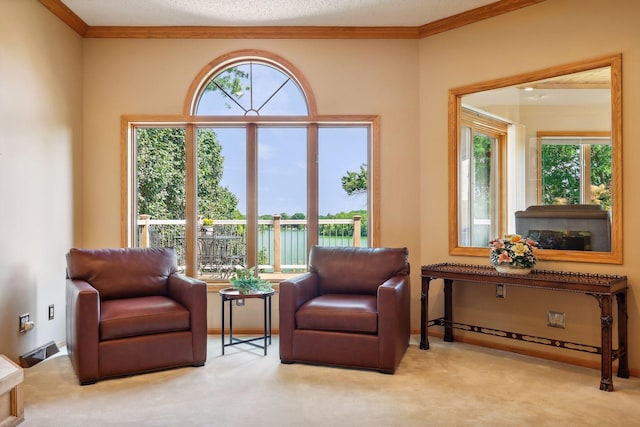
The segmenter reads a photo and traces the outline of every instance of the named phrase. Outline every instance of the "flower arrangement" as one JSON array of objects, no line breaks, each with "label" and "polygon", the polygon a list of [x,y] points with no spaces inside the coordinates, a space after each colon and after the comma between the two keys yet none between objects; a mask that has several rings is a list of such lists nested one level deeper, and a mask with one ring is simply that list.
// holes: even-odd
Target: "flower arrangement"
[{"label": "flower arrangement", "polygon": [[524,238],[516,233],[511,235],[507,235],[502,239],[495,239],[490,242],[490,260],[493,265],[498,266],[508,266],[517,268],[530,269],[534,267],[536,263],[536,259],[533,251],[538,245],[538,243],[528,238]]},{"label": "flower arrangement", "polygon": [[255,275],[255,266],[250,268],[242,268],[236,269],[229,279],[229,281],[234,288],[239,290],[241,294],[247,294],[255,292],[268,292],[272,290],[271,284],[270,282]]}]

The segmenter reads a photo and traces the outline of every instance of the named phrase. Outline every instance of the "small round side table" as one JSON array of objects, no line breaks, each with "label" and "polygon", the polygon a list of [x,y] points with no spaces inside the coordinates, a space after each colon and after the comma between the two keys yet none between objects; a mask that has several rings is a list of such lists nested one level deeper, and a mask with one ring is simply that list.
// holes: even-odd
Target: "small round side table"
[{"label": "small round side table", "polygon": [[[272,317],[271,300],[275,291],[259,291],[246,294],[240,293],[238,289],[231,288],[225,288],[220,290],[222,310],[222,326],[221,330],[222,350],[224,356],[226,347],[241,344],[248,344],[264,350],[264,355],[267,356],[267,346],[271,344],[272,328]],[[244,299],[262,299],[263,303],[263,335],[258,337],[245,339],[241,339],[233,337],[233,301]],[[225,343],[225,302],[229,302],[229,340]],[[264,341],[262,345],[255,343],[260,340]]]}]

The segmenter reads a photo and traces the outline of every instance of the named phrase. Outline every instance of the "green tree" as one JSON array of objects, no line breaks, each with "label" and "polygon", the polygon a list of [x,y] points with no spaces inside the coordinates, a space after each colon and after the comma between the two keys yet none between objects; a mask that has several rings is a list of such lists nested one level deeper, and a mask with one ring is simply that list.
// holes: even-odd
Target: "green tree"
[{"label": "green tree", "polygon": [[548,144],[543,144],[541,148],[542,174],[542,204],[555,204],[559,203],[572,204],[580,204],[580,148],[578,145],[560,144],[556,145]]},{"label": "green tree", "polygon": [[361,164],[359,172],[347,171],[347,175],[346,175],[341,178],[342,187],[349,196],[359,194],[366,193],[368,186],[368,172],[366,164]]},{"label": "green tree", "polygon": [[591,179],[592,203],[596,203],[601,205],[604,210],[611,210],[612,200],[612,146],[607,144],[595,144],[591,146]]},{"label": "green tree", "polygon": [[137,176],[137,195],[138,213],[151,215],[155,219],[180,219],[185,218],[185,162],[186,158],[185,145],[185,131],[181,128],[138,128],[136,132],[137,146]]},{"label": "green tree", "polygon": [[[582,147],[577,144],[543,144],[541,149],[542,163],[542,192],[543,204],[552,204],[556,203],[577,204],[581,203],[581,182],[582,178],[581,157]],[[591,144],[590,149],[590,165],[591,203],[599,204],[606,210],[611,210],[612,165],[611,146],[606,144]]]},{"label": "green tree", "polygon": [[198,215],[208,218],[219,219],[235,219],[239,217],[240,213],[237,208],[238,202],[238,198],[226,187],[219,186],[223,175],[224,158],[221,151],[221,146],[216,137],[216,134],[210,129],[198,129],[198,186]]},{"label": "green tree", "polygon": [[474,205],[474,218],[479,219],[491,218],[490,208],[491,204],[491,177],[492,155],[492,146],[493,138],[487,135],[476,133],[474,135],[473,152],[474,189],[474,197],[473,201]]},{"label": "green tree", "polygon": [[[186,219],[186,165],[185,132],[184,128],[139,128],[136,133],[137,139],[137,191],[138,213],[148,214],[155,219]],[[223,158],[220,145],[214,132],[208,129],[203,129],[198,131],[198,214],[210,218],[235,218],[239,214],[237,210],[238,199],[228,188],[219,186],[223,173]]]},{"label": "green tree", "polygon": [[[243,71],[238,67],[232,67],[224,71],[210,80],[205,88],[205,91],[215,91],[219,90],[226,94],[231,99],[239,100],[246,92],[250,91],[250,86],[244,86],[243,88],[242,82],[249,77],[249,74]],[[226,103],[227,108],[231,108],[232,104]]]},{"label": "green tree", "polygon": [[[329,214],[318,217],[321,219],[351,219],[357,215],[361,216],[361,236],[368,236],[368,214],[367,210],[354,210],[356,211],[342,212],[335,214]],[[323,236],[328,236],[336,233],[338,229],[344,229],[346,233],[345,235],[352,236],[354,229],[353,225],[322,224],[319,228],[319,234]]]}]

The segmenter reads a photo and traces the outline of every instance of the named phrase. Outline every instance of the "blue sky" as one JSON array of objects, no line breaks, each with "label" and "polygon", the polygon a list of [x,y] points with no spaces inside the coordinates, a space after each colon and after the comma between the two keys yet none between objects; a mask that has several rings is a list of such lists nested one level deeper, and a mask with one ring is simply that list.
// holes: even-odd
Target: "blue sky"
[{"label": "blue sky", "polygon": [[[258,195],[259,215],[282,213],[292,214],[300,212],[306,214],[306,128],[281,128],[265,127],[258,130]],[[353,210],[366,209],[367,201],[366,195],[348,196],[342,188],[340,179],[349,171],[359,171],[360,165],[367,162],[367,147],[368,133],[366,127],[349,128],[345,127],[320,128],[318,161],[319,165],[319,199],[321,215]],[[246,213],[246,161],[244,128],[214,128],[222,147],[222,154],[225,159],[224,173],[221,184],[227,187],[240,199],[239,208],[242,213]]]},{"label": "blue sky", "polygon": [[[286,74],[268,65],[255,62],[236,65],[212,78],[225,88],[225,92],[219,89],[204,92],[198,104],[197,115],[263,115],[306,116],[308,112],[305,96],[296,83]],[[258,127],[258,215],[306,213],[307,131],[305,127],[264,127]],[[366,195],[348,196],[342,188],[340,179],[350,171],[359,172],[361,164],[367,164],[368,130],[366,126],[356,127],[321,127],[319,131],[319,209],[321,215],[368,208]],[[225,158],[224,173],[221,184],[227,187],[240,199],[239,210],[246,215],[246,161],[244,128],[214,128],[223,149],[222,154]],[[241,84],[232,90],[224,78],[238,78]]]}]

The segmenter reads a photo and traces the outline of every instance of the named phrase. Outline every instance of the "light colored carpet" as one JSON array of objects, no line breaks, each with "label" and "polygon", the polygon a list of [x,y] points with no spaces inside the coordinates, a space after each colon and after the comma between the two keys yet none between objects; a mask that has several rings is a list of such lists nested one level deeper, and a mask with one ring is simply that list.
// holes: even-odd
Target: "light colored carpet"
[{"label": "light colored carpet", "polygon": [[211,335],[209,339],[207,364],[200,368],[184,368],[104,381],[88,386],[79,386],[65,351],[25,371],[25,426],[346,426],[640,426],[640,380],[614,378],[615,392],[609,393],[599,390],[599,371],[458,343],[446,343],[434,337],[429,351],[419,350],[417,337],[413,337],[410,347],[395,375],[386,375],[375,372],[294,364],[279,364],[277,336],[265,358],[260,350],[245,346],[228,347],[226,356],[220,356],[220,337]]}]

